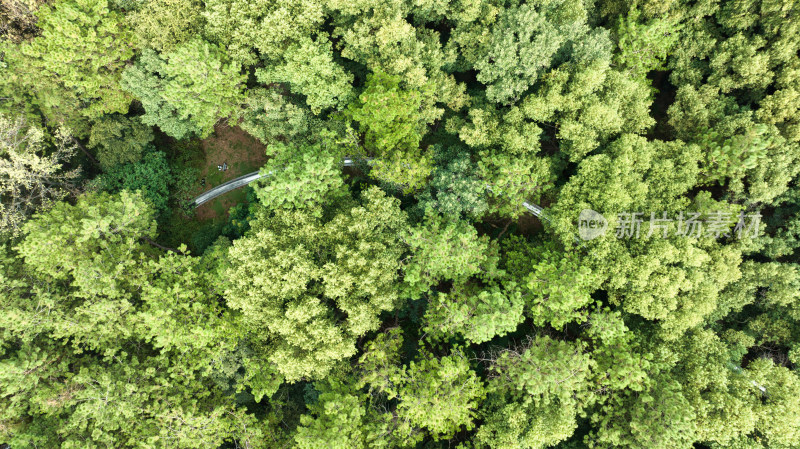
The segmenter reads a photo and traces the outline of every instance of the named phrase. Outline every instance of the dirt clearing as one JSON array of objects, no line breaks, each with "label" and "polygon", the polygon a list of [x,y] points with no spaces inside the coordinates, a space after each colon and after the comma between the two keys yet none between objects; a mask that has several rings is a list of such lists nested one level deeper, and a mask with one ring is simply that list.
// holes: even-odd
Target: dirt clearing
[{"label": "dirt clearing", "polygon": [[[256,171],[267,162],[265,145],[238,127],[231,127],[226,124],[217,124],[214,134],[200,143],[205,155],[205,160],[198,178],[198,187],[197,194],[201,193],[239,176]],[[231,207],[244,199],[244,187],[228,193],[196,208],[196,220],[205,220],[222,216]],[[219,171],[217,165],[227,164],[227,171]],[[201,179],[205,179],[205,186],[200,186]]]}]

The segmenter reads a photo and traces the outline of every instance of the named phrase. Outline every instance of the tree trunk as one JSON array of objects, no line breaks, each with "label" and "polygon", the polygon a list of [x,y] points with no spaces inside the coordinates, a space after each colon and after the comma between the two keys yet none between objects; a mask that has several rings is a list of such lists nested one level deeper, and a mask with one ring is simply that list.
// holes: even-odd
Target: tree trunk
[{"label": "tree trunk", "polygon": [[77,139],[73,137],[72,139],[73,141],[78,147],[94,164],[98,166],[100,165],[98,160],[88,152],[88,151]]},{"label": "tree trunk", "polygon": [[146,242],[151,245],[159,248],[164,250],[176,253],[180,255],[184,255],[186,254],[177,249],[164,246],[159,244],[148,237],[144,236],[141,236],[140,239]]}]

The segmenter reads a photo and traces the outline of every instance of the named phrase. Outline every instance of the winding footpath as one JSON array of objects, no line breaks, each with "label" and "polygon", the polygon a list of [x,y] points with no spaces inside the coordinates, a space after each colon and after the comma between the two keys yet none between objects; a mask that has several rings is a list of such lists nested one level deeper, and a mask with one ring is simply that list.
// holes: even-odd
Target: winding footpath
[{"label": "winding footpath", "polygon": [[[269,176],[272,172],[262,174],[258,171],[252,173],[241,176],[226,182],[200,195],[193,200],[195,207],[199,206],[221,195],[250,183],[258,179]],[[550,221],[540,206],[523,201],[522,206],[532,214],[544,221]],[[739,374],[744,374],[742,368],[732,363],[728,363],[728,368]],[[759,389],[763,395],[767,394],[766,388],[756,382],[751,380],[752,385]],[[342,162],[344,167],[350,167],[355,164],[353,160],[349,158],[345,158]],[[576,241],[581,242],[576,236]],[[492,190],[488,185],[487,189]]]},{"label": "winding footpath", "polygon": [[258,171],[241,176],[226,182],[201,194],[193,200],[195,207],[199,206],[213,199],[230,191],[243,186],[262,177]]},{"label": "winding footpath", "polygon": [[[258,179],[272,175],[272,172],[262,174],[258,171],[235,178],[235,179],[226,182],[203,193],[196,197],[193,201],[195,208],[217,197],[248,184]],[[543,210],[540,206],[523,201],[522,206],[534,215],[543,220],[549,220],[544,214]],[[342,160],[343,167],[351,167],[355,165],[354,159],[346,158]]]}]

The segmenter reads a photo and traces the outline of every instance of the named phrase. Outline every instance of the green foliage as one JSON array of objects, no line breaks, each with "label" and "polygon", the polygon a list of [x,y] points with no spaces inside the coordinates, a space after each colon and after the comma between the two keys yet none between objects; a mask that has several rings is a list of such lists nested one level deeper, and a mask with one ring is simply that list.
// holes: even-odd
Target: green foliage
[{"label": "green foliage", "polygon": [[679,41],[679,26],[674,19],[659,17],[644,21],[639,10],[635,7],[630,10],[626,16],[620,18],[617,24],[615,32],[617,42],[620,52],[614,56],[615,63],[625,68],[633,77],[644,78],[650,71],[666,69],[666,58],[673,52]]},{"label": "green foliage", "polygon": [[743,135],[737,135],[727,139],[721,139],[718,133],[711,131],[703,136],[700,141],[705,150],[705,159],[703,163],[703,170],[708,181],[723,181],[729,178],[741,178],[745,171],[754,169],[767,158],[767,149],[775,145],[772,141],[775,137],[767,135],[770,128],[760,124]]},{"label": "green foliage", "polygon": [[796,218],[798,211],[798,192],[797,188],[792,188],[777,198],[773,204],[776,208],[773,216],[768,219],[768,230],[769,234],[764,236],[763,240],[765,244],[762,252],[772,258],[776,258],[787,255],[792,255],[798,245],[798,227],[800,223]]},{"label": "green foliage", "polygon": [[34,103],[49,121],[69,126],[77,136],[84,136],[88,131],[86,122],[100,118],[103,114],[126,113],[131,99],[129,95],[119,87],[120,75],[127,60],[133,56],[133,38],[120,14],[109,9],[106,0],[60,0],[51,5],[46,5],[38,10],[37,26],[41,33],[38,37],[7,49],[4,56],[4,90],[16,105]]},{"label": "green foliage", "polygon": [[364,352],[359,359],[360,380],[359,385],[367,385],[370,391],[386,392],[390,395],[396,395],[396,389],[401,370],[401,349],[404,341],[402,329],[394,327],[380,333],[371,341],[366,344]]},{"label": "green foliage", "polygon": [[487,236],[478,237],[476,229],[466,221],[449,222],[441,216],[427,215],[424,223],[408,230],[402,237],[410,249],[411,254],[403,268],[404,281],[409,287],[411,297],[425,292],[443,280],[463,280],[481,272],[482,266],[492,259],[491,244]]},{"label": "green foliage", "polygon": [[314,215],[321,216],[324,206],[337,196],[346,195],[343,181],[341,175],[340,162],[335,155],[325,154],[318,145],[313,147],[306,147],[295,150],[283,144],[275,144],[269,147],[269,152],[274,155],[260,171],[261,175],[267,175],[259,181],[255,189],[256,196],[267,209],[303,209]]},{"label": "green foliage", "polygon": [[539,90],[522,101],[520,108],[525,117],[535,122],[555,122],[558,127],[559,150],[567,154],[572,161],[578,160],[597,148],[623,133],[641,133],[655,123],[649,114],[647,87],[641,79],[634,79],[612,69],[607,60],[598,60],[586,65],[566,65],[550,72]]},{"label": "green foliage", "polygon": [[[259,448],[460,449],[629,448],[790,449],[800,441],[800,223],[800,32],[796,4],[782,0],[675,1],[365,0],[0,0],[0,448]],[[266,161],[254,186],[192,211],[191,197],[260,163],[248,136],[233,131],[204,142],[222,120],[245,131],[266,147]],[[587,208],[607,219],[606,233],[588,240],[577,220]],[[761,230],[751,239],[734,231],[740,213],[763,215]],[[700,213],[700,233],[685,235],[692,215]],[[224,159],[232,171],[217,174],[213,166]]]},{"label": "green foliage", "polygon": [[396,393],[399,398],[398,413],[403,419],[407,419],[412,425],[427,428],[436,439],[450,437],[462,427],[468,430],[473,427],[473,420],[478,402],[485,395],[482,382],[470,368],[466,355],[456,347],[452,354],[439,358],[427,354],[418,362],[413,361],[400,373],[401,383]]},{"label": "green foliage", "polygon": [[202,28],[202,4],[194,0],[151,0],[142,2],[142,6],[130,16],[137,39],[140,48],[151,48],[160,53],[168,52],[180,44],[187,41],[200,32]]},{"label": "green foliage", "polygon": [[367,347],[359,362],[362,373],[361,382],[390,399],[398,398],[397,419],[413,428],[426,428],[436,440],[450,437],[462,427],[468,430],[474,426],[473,421],[478,403],[485,395],[483,382],[473,372],[463,348],[454,347],[449,355],[439,357],[427,352],[422,352],[419,358],[402,367],[398,363],[399,350],[403,340],[402,330],[395,328],[380,334]]},{"label": "green foliage", "polygon": [[[797,102],[792,100],[799,90],[796,53],[800,46],[798,30],[791,22],[792,8],[785,8],[780,2],[743,1],[713,7],[697,4],[683,12],[687,18],[682,40],[685,44],[670,60],[670,82],[678,88],[676,100],[669,110],[670,122],[679,137],[689,141],[703,140],[707,132],[715,133],[711,138],[734,163],[747,159],[741,155],[751,153],[741,146],[749,146],[754,136],[761,138],[755,147],[771,142],[755,167],[733,170],[730,191],[739,201],[768,203],[785,191],[791,179],[796,176],[797,160],[800,154],[796,145],[800,140],[797,123]],[[714,175],[728,174],[723,163],[723,173]]]},{"label": "green foliage", "polygon": [[611,217],[616,213],[633,212],[679,211],[687,205],[687,199],[683,196],[698,180],[701,153],[698,147],[658,141],[649,142],[641,137],[626,134],[606,147],[604,153],[591,156],[581,161],[575,174],[560,189],[558,202],[552,206],[550,216],[557,233],[561,234],[565,245],[573,244],[576,230],[573,222],[582,209],[591,209]]},{"label": "green foliage", "polygon": [[315,41],[306,39],[286,49],[283,55],[285,63],[280,65],[258,70],[256,74],[259,81],[265,84],[274,83],[287,83],[293,92],[304,95],[308,106],[314,114],[318,114],[323,110],[332,108],[337,109],[342,109],[351,101],[353,76],[345,71],[333,60],[332,45],[326,34],[320,32]]},{"label": "green foliage", "polygon": [[165,214],[168,210],[169,187],[172,175],[164,152],[151,150],[144,154],[142,160],[137,162],[118,165],[93,180],[95,188],[112,193],[117,193],[123,190],[134,191],[140,191],[143,198],[148,201],[157,214]]},{"label": "green foliage", "polygon": [[390,156],[372,161],[370,175],[388,184],[393,190],[400,190],[405,194],[410,194],[424,187],[431,172],[432,168],[432,163],[430,158],[425,153],[418,157],[406,158],[407,154],[395,153]]},{"label": "green foliage", "polygon": [[359,123],[359,129],[364,135],[366,148],[377,156],[377,160],[373,161],[374,166],[372,174],[382,180],[402,185],[407,192],[421,188],[430,172],[431,158],[420,150],[420,143],[426,131],[426,123],[420,112],[423,94],[413,89],[405,89],[400,86],[400,77],[392,76],[379,72],[369,75],[365,89],[358,97],[358,101],[350,105],[348,112],[353,119]]},{"label": "green foliage", "polygon": [[144,50],[134,65],[128,67],[122,75],[121,86],[142,102],[146,113],[140,117],[143,122],[151,126],[157,126],[168,135],[180,139],[194,135],[204,139],[210,134],[218,120],[233,116],[243,101],[242,88],[245,79],[240,73],[240,66],[229,61],[227,56],[220,48],[196,37],[178,46],[173,50],[161,55],[150,49]]},{"label": "green foliage", "polygon": [[[541,78],[548,69],[561,62],[571,59],[581,64],[596,60],[609,60],[611,55],[611,44],[608,34],[601,28],[591,29],[587,24],[587,9],[581,0],[568,0],[539,5],[527,4],[510,6],[503,9],[493,24],[488,38],[481,39],[482,46],[478,52],[466,52],[467,57],[475,54],[475,59],[470,61],[478,72],[477,80],[487,85],[486,94],[489,100],[504,104],[512,104],[519,100],[522,95]],[[482,30],[470,29],[465,33],[486,33]],[[465,40],[457,35],[456,40]]]},{"label": "green foliage", "polygon": [[355,121],[360,122],[360,129],[364,133],[368,148],[383,154],[390,153],[394,150],[412,150],[418,147],[423,133],[418,112],[421,102],[421,96],[412,90],[405,90],[400,88],[400,78],[387,75],[383,73],[376,73],[368,76],[366,88],[359,97],[359,101],[350,107],[350,113]]},{"label": "green foliage", "polygon": [[284,50],[292,44],[300,42],[309,36],[323,21],[323,4],[308,0],[298,2],[288,3],[265,0],[255,3],[244,0],[209,0],[205,5],[203,14],[207,22],[205,29],[210,38],[224,46],[236,64],[251,65],[257,62],[257,53],[272,62],[279,60]]},{"label": "green foliage", "polygon": [[365,449],[381,443],[369,432],[375,424],[367,420],[367,410],[363,403],[364,399],[363,395],[353,391],[345,386],[337,383],[333,384],[327,382],[314,384],[321,389],[317,402],[309,407],[309,412],[315,416],[303,415],[300,419],[300,424],[295,435],[296,449]]},{"label": "green foliage", "polygon": [[[647,377],[647,370],[651,365],[652,355],[644,352],[634,333],[627,327],[620,310],[612,311],[607,307],[597,309],[590,313],[587,322],[588,327],[586,335],[593,345],[592,359],[595,364],[592,374],[592,384],[600,391],[612,390],[619,391],[626,389],[640,392]],[[601,396],[595,398],[601,405],[606,398]]]},{"label": "green foliage", "polygon": [[596,433],[587,438],[588,447],[606,448],[623,446],[633,448],[667,447],[678,448],[692,448],[695,437],[696,424],[694,411],[681,392],[680,384],[671,379],[662,377],[654,379],[652,387],[644,391],[616,396],[611,399],[609,407],[611,413],[593,417],[593,424],[597,429]]},{"label": "green foliage", "polygon": [[[170,366],[166,356],[154,355],[140,360],[135,356],[121,358],[106,364],[94,364],[86,357],[70,360],[75,364],[71,372],[67,371],[65,364],[61,364],[61,370],[50,370],[51,378],[46,389],[14,395],[18,401],[30,398],[33,415],[53,427],[41,429],[29,425],[19,429],[9,442],[24,446],[42,444],[73,448],[81,447],[98,448],[108,445],[132,446],[141,442],[155,444],[164,439],[171,439],[171,447],[188,448],[207,443],[221,444],[235,434],[246,439],[260,436],[257,429],[247,429],[255,423],[252,417],[230,406],[214,405],[222,396],[205,393],[205,385],[193,376],[179,375],[180,367]],[[56,353],[47,354],[48,359],[34,354],[21,354],[9,362],[10,383],[25,377],[26,368],[58,361]],[[29,360],[25,355],[34,355]]]},{"label": "green foliage", "polygon": [[238,204],[230,209],[228,213],[229,217],[228,223],[221,229],[221,234],[229,238],[234,240],[243,236],[250,228],[249,221],[255,213],[257,209],[256,203],[257,199],[255,192],[252,187],[247,187],[246,202]]},{"label": "green foliage", "polygon": [[549,325],[555,328],[559,328],[573,321],[583,321],[586,317],[585,307],[592,301],[590,294],[596,289],[599,280],[577,255],[563,252],[548,246],[535,246],[527,243],[518,238],[511,237],[506,242],[505,262],[507,271],[521,284],[526,306],[526,313],[537,326]]},{"label": "green foliage", "polygon": [[[593,365],[591,359],[583,353],[584,347],[580,344],[554,340],[545,336],[530,337],[522,347],[504,350],[491,356],[491,374],[489,386],[492,395],[487,402],[484,424],[476,432],[477,447],[543,448],[557,443],[569,437],[577,426],[576,418],[580,405],[575,399],[585,395],[588,385],[588,376]],[[527,415],[531,421],[523,421]]]},{"label": "green foliage", "polygon": [[[131,292],[137,291],[143,283],[143,245],[141,238],[152,238],[156,230],[150,207],[139,196],[123,192],[118,196],[103,194],[83,195],[74,206],[62,203],[28,221],[23,228],[23,239],[15,249],[25,264],[25,276],[17,277],[19,293],[8,296],[9,318],[16,316],[16,321],[4,324],[3,328],[16,329],[20,335],[37,335],[43,332],[55,338],[65,338],[67,344],[109,355],[119,351],[126,337],[135,331],[132,319]],[[52,313],[46,320],[36,319],[40,307],[48,307]]]},{"label": "green foliage", "polygon": [[455,220],[462,217],[477,219],[482,217],[486,213],[488,206],[486,199],[486,185],[476,174],[476,168],[466,153],[459,153],[458,155],[443,162],[435,168],[429,185],[429,189],[419,195],[422,210],[431,209],[436,211],[445,216]]},{"label": "green foliage", "polygon": [[135,281],[133,274],[139,270],[138,254],[141,250],[141,237],[153,238],[155,234],[152,207],[138,194],[121,191],[118,197],[104,193],[92,194],[81,196],[75,206],[58,202],[53,208],[29,221],[23,227],[22,231],[25,238],[17,249],[27,264],[36,273],[57,280],[71,279],[71,284],[87,295],[101,294],[113,297],[123,294],[121,286]]},{"label": "green foliage", "polygon": [[[674,219],[682,211],[691,210],[705,215],[715,211],[737,217],[740,207],[712,201],[709,193],[698,194],[690,207],[684,195],[697,182],[699,154],[696,147],[683,147],[626,136],[612,144],[604,154],[589,157],[582,162],[578,171],[561,189],[559,202],[551,208],[554,227],[566,246],[574,243],[576,228],[573,223],[582,209],[591,209],[603,213],[609,220],[609,229],[605,237],[587,242],[593,256],[584,260],[594,273],[607,279],[600,287],[607,291],[612,302],[622,304],[625,310],[659,322],[666,335],[678,336],[686,329],[699,325],[716,308],[720,290],[740,277],[738,266],[741,260],[741,249],[733,245],[722,245],[706,232],[698,239],[676,236],[677,221],[670,221],[666,239],[656,228],[651,235],[646,225],[641,227],[639,238],[616,238],[617,213],[649,211],[655,215],[664,210]],[[603,260],[615,260],[613,268]],[[576,203],[570,203],[578,198],[584,199]],[[659,159],[650,159],[657,154]]]},{"label": "green foliage", "polygon": [[679,354],[692,354],[679,362],[677,369],[684,386],[684,395],[691,405],[696,414],[698,438],[703,441],[713,441],[723,444],[751,432],[755,426],[760,406],[760,391],[752,385],[748,378],[730,369],[719,369],[730,362],[732,350],[710,331],[703,331],[687,337]]},{"label": "green foliage", "polygon": [[272,0],[266,0],[256,3],[240,0],[214,0],[207,2],[204,13],[207,23],[206,30],[210,38],[226,47],[233,61],[245,65],[254,65],[258,60],[257,55],[266,60],[267,66],[256,71],[257,78],[264,84],[277,83],[286,83],[292,92],[304,95],[308,106],[315,115],[326,109],[341,109],[351,100],[353,76],[342,68],[334,58],[332,42],[327,34],[319,30],[324,20],[324,5],[318,2],[306,0],[289,4]]},{"label": "green foliage", "polygon": [[[157,448],[168,437],[171,447],[189,448],[208,443],[220,445],[227,441],[244,442],[265,437],[254,418],[235,406],[209,378],[219,361],[232,352],[238,336],[230,314],[217,303],[211,279],[198,258],[154,253],[142,240],[156,237],[151,208],[138,196],[124,191],[118,195],[92,194],[82,196],[74,206],[62,203],[28,221],[15,255],[4,247],[0,259],[3,314],[0,323],[3,353],[0,387],[2,391],[2,439],[18,446],[42,445],[50,447],[131,447],[144,442]],[[42,306],[50,310],[45,318],[40,315]]]},{"label": "green foliage", "polygon": [[79,174],[79,169],[68,170],[65,166],[76,150],[72,136],[64,129],[57,130],[50,146],[46,135],[41,129],[29,125],[21,118],[12,120],[0,114],[0,200],[0,234],[16,236],[25,219],[37,211],[45,209],[53,202],[66,198],[73,189]]},{"label": "green foliage", "polygon": [[690,85],[685,85],[678,90],[675,103],[670,107],[670,122],[678,134],[707,148],[705,168],[706,176],[726,185],[732,199],[747,203],[771,202],[785,192],[798,170],[796,162],[800,156],[800,147],[796,142],[785,138],[778,126],[760,123],[749,108],[739,106],[733,97],[721,95],[718,87],[703,85],[698,89]]},{"label": "green foliage", "polygon": [[139,161],[147,146],[154,138],[152,129],[138,120],[119,115],[105,116],[93,124],[89,137],[88,148],[97,148],[97,157],[102,167],[107,170],[124,163],[134,163]]},{"label": "green foliage", "polygon": [[[448,71],[457,61],[457,54],[442,44],[446,38],[434,28],[444,17],[451,5],[453,16],[463,16],[460,4],[447,5],[442,2],[435,2],[427,4],[402,2],[383,2],[379,4],[368,1],[329,0],[327,4],[334,27],[331,37],[337,40],[341,49],[341,56],[364,66],[371,72],[400,77],[410,90],[417,89],[422,96],[419,112],[425,123],[430,123],[440,118],[444,112],[439,103],[454,109],[461,109],[468,101],[464,85],[459,83]],[[421,11],[439,10],[432,16]],[[463,9],[474,9],[473,5],[465,5]]]},{"label": "green foliage", "polygon": [[242,120],[240,127],[249,134],[257,138],[263,143],[268,145],[283,140],[297,144],[311,140],[312,134],[320,124],[310,113],[293,102],[278,88],[248,89],[245,110],[242,114]]},{"label": "green foliage", "polygon": [[229,306],[241,312],[246,326],[261,341],[270,361],[289,381],[323,377],[329,372],[335,362],[355,354],[355,342],[358,337],[379,326],[378,314],[397,308],[399,297],[397,281],[400,257],[404,250],[397,237],[405,228],[405,217],[399,209],[397,200],[385,197],[379,189],[373,188],[363,192],[361,205],[345,201],[337,208],[330,205],[324,220],[314,209],[275,209],[271,214],[265,210],[259,212],[248,235],[236,241],[230,251],[231,266],[226,273],[226,298]]},{"label": "green foliage", "polygon": [[541,449],[555,445],[571,436],[575,429],[575,419],[571,410],[554,403],[543,406],[538,406],[533,403],[526,403],[512,402],[504,404],[498,400],[502,408],[488,412],[483,424],[476,432],[475,441],[476,447],[519,449]]},{"label": "green foliage", "polygon": [[769,443],[777,446],[784,445],[792,445],[800,436],[797,431],[800,427],[800,423],[796,414],[785,413],[786,410],[795,410],[798,405],[798,397],[797,393],[800,389],[800,381],[797,374],[785,367],[777,366],[770,360],[761,359],[753,361],[747,368],[747,373],[751,373],[753,381],[767,389],[768,397],[762,404],[761,412],[756,427],[757,431],[762,434]]},{"label": "green foliage", "polygon": [[544,404],[557,400],[564,406],[573,405],[576,399],[575,395],[587,387],[587,378],[593,363],[583,352],[583,346],[579,343],[557,341],[545,336],[532,337],[520,350],[503,350],[492,363],[493,378],[491,384],[494,388],[511,391],[516,395],[530,396],[536,404]]},{"label": "green foliage", "polygon": [[430,297],[425,316],[425,330],[433,337],[446,338],[456,333],[463,335],[465,339],[472,343],[479,344],[514,331],[522,320],[524,303],[521,293],[513,284],[505,290],[495,285],[484,288],[469,282],[469,284],[456,284],[449,293],[439,293]]}]

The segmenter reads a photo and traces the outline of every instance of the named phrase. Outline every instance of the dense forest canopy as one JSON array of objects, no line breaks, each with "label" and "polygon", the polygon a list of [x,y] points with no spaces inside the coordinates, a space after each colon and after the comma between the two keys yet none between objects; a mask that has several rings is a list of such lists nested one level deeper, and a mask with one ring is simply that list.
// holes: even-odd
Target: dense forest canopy
[{"label": "dense forest canopy", "polygon": [[[0,448],[529,449],[627,448],[632,449],[800,449],[800,4],[794,0],[81,0],[0,0]],[[193,196],[255,170],[264,175],[252,184],[195,209]]]}]

